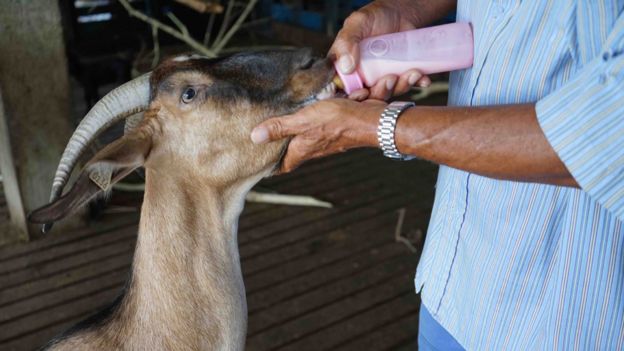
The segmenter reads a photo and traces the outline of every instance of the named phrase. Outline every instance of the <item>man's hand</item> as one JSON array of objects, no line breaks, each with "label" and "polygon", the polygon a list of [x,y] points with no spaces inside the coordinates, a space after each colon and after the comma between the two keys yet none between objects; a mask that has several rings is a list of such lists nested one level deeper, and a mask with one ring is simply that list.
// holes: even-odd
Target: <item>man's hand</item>
[{"label": "man's hand", "polygon": [[377,147],[376,131],[378,119],[386,105],[383,101],[371,100],[360,102],[344,99],[328,99],[308,106],[290,115],[272,118],[262,123],[254,129],[251,135],[252,141],[258,144],[285,138],[292,137],[279,172],[283,173],[292,171],[305,161],[345,151],[349,149],[368,146]]},{"label": "man's hand", "polygon": [[[431,1],[397,0],[378,0],[353,13],[345,20],[343,28],[338,33],[329,53],[330,57],[337,61],[337,69],[346,74],[352,73],[356,69],[360,58],[358,46],[361,40],[373,36],[409,30],[424,26],[445,15],[456,5],[456,1],[446,0]],[[360,89],[350,94],[350,99],[363,100],[367,98],[386,100],[393,95],[399,95],[407,92],[411,86],[417,85],[423,87],[428,86],[432,81],[417,70],[409,70],[400,76],[390,75],[383,77],[370,89]]]}]

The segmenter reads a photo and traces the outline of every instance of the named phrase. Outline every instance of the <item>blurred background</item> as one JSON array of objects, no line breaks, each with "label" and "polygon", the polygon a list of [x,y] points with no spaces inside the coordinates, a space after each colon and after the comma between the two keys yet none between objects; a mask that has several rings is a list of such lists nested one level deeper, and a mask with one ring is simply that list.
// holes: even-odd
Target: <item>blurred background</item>
[{"label": "blurred background", "polygon": [[[69,136],[89,108],[111,89],[151,69],[163,59],[181,53],[193,52],[207,56],[221,56],[243,51],[310,46],[324,56],[346,16],[370,1],[274,0],[2,0],[0,10],[0,350],[34,350],[55,335],[110,303],[120,292],[130,270],[142,197],[142,173],[135,173],[114,189],[111,198],[90,204],[86,212],[64,221],[44,236],[25,220],[27,212],[47,203],[52,177]],[[423,161],[395,162],[382,157],[378,150],[358,150],[311,162],[292,173],[264,180],[253,190],[258,194],[300,195],[314,197],[322,206],[299,206],[249,201],[239,224],[239,244],[249,307],[248,350],[415,350],[419,302],[413,286],[413,277],[423,244],[433,200],[436,167]],[[404,97],[425,105],[446,105],[447,75],[434,75],[432,89],[416,89]],[[104,133],[92,148],[93,153],[123,133],[121,124]]]}]

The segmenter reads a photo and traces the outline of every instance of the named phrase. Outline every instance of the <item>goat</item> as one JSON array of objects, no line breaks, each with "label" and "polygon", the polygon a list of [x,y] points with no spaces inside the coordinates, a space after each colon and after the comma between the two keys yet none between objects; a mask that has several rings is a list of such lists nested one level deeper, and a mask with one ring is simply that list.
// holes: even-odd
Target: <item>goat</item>
[{"label": "goat", "polygon": [[[194,56],[182,56],[163,62],[152,72],[127,83],[111,92],[99,101],[83,120],[68,143],[55,176],[50,204],[32,212],[28,218],[35,223],[49,223],[61,219],[140,166],[146,169],[146,182],[137,242],[131,274],[124,292],[111,307],[80,323],[49,343],[47,347],[52,350],[243,350],[245,341],[247,320],[246,300],[237,244],[237,225],[246,194],[254,184],[276,170],[288,141],[257,146],[252,143],[249,136],[253,127],[270,116],[286,114],[316,100],[331,97],[335,90],[331,82],[334,72],[328,60],[313,57],[308,49],[239,54],[225,58],[211,59]],[[88,162],[70,191],[60,196],[81,153],[100,131],[139,111],[145,111],[141,122],[122,137],[105,147]]]}]

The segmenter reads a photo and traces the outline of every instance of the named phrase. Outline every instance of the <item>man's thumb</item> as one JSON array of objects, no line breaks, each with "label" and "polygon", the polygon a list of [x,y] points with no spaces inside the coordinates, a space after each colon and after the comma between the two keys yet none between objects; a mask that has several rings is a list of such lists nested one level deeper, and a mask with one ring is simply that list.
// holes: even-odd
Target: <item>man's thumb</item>
[{"label": "man's thumb", "polygon": [[357,65],[359,58],[359,49],[358,45],[359,41],[346,40],[337,36],[336,42],[335,40],[331,53],[336,57],[336,66],[339,71],[344,74],[348,74],[352,73],[355,69]]}]

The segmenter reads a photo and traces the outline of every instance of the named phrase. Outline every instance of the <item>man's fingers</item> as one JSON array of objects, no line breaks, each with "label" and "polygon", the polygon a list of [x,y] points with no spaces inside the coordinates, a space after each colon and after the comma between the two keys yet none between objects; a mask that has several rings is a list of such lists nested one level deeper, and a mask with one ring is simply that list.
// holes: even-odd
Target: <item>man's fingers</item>
[{"label": "man's fingers", "polygon": [[291,115],[289,116],[277,117],[266,120],[254,128],[251,133],[251,139],[254,144],[263,144],[272,141],[282,139],[295,134],[293,122],[295,116]]},{"label": "man's fingers", "polygon": [[422,78],[418,80],[417,85],[420,87],[429,87],[431,84],[432,83],[430,78],[427,76],[423,76]]},{"label": "man's fingers", "polygon": [[368,89],[362,88],[364,89],[359,89],[351,93],[348,97],[349,99],[357,101],[362,101],[366,99],[367,99],[370,93]]},{"label": "man's fingers", "polygon": [[370,93],[369,97],[372,98],[382,100],[387,100],[391,97],[397,82],[397,76],[393,75],[389,75],[382,78],[370,89]]},{"label": "man's fingers", "polygon": [[294,137],[289,144],[288,149],[284,158],[280,169],[279,174],[287,173],[292,171],[298,167],[306,160],[307,160],[305,147],[301,141],[300,137]]},{"label": "man's fingers", "polygon": [[407,93],[413,85],[414,86],[423,76],[423,74],[417,70],[409,70],[400,76],[397,84],[394,91],[394,95],[401,95]]}]

